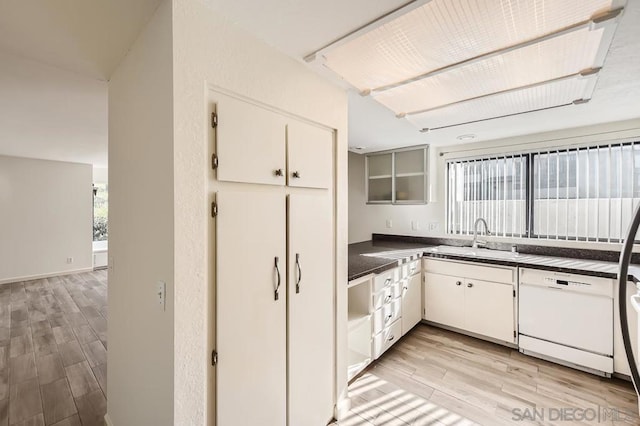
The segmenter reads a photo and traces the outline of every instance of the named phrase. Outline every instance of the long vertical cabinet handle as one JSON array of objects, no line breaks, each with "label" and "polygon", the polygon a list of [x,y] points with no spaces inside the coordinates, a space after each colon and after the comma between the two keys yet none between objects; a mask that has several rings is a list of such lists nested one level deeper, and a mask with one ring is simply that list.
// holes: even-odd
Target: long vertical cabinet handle
[{"label": "long vertical cabinet handle", "polygon": [[296,289],[296,293],[300,293],[300,284],[302,276],[301,268],[300,263],[300,254],[296,252],[296,264],[297,272]]},{"label": "long vertical cabinet handle", "polygon": [[281,276],[278,263],[279,263],[279,258],[275,256],[275,269],[277,276],[277,280],[276,287],[274,293],[274,300],[278,301],[279,297],[279,290],[281,282]]}]

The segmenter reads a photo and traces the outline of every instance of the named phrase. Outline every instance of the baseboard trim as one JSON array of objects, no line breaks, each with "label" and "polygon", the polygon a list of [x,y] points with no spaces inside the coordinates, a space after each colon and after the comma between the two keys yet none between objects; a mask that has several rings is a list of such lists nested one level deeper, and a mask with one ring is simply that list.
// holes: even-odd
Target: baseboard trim
[{"label": "baseboard trim", "polygon": [[106,413],[104,417],[104,418],[106,425],[107,426],[114,426],[114,425],[110,418],[108,413]]},{"label": "baseboard trim", "polygon": [[0,285],[5,284],[26,281],[60,276],[80,273],[91,272],[95,269],[92,267],[87,268],[78,269],[74,270],[62,271],[52,273],[33,275],[29,276],[17,277],[5,279],[0,279]]}]

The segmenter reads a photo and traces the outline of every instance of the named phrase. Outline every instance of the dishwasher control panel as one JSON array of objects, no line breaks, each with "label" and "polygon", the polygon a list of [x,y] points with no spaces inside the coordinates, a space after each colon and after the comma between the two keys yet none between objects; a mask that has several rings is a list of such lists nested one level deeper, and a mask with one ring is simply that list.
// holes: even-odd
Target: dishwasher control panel
[{"label": "dishwasher control panel", "polygon": [[532,286],[543,287],[558,290],[565,290],[574,293],[584,293],[612,298],[616,287],[615,280],[607,278],[567,273],[563,273],[545,270],[540,270],[531,268],[519,267],[519,286]]},{"label": "dishwasher control panel", "polygon": [[561,279],[554,277],[545,277],[544,280],[545,283],[551,285],[555,285],[563,287],[572,288],[580,288],[589,287],[592,285],[589,283],[578,281],[573,281],[565,279]]}]

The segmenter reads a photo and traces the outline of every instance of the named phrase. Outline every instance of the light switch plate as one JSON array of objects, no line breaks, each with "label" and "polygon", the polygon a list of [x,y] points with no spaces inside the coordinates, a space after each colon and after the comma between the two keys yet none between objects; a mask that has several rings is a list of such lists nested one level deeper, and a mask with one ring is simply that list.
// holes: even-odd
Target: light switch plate
[{"label": "light switch plate", "polygon": [[166,294],[166,283],[162,281],[158,281],[156,284],[156,296],[158,303],[163,311],[165,310]]},{"label": "light switch plate", "polygon": [[386,222],[386,227],[388,228],[392,228],[392,221],[391,219],[387,219]]}]

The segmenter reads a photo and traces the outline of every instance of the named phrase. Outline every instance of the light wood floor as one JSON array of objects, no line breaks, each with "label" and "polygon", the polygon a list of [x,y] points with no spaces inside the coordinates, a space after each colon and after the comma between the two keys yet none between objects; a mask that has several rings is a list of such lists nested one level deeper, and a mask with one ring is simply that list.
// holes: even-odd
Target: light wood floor
[{"label": "light wood floor", "polygon": [[107,271],[102,271],[0,285],[0,425],[54,425],[59,426],[104,425],[103,417],[106,411]]},{"label": "light wood floor", "polygon": [[[640,424],[636,395],[630,382],[617,379],[607,379],[523,355],[512,349],[425,325],[418,325],[348,387],[352,402],[352,409],[348,418],[340,422],[339,426],[404,425],[506,425],[553,424],[562,425],[583,424],[616,425]],[[582,414],[587,420],[595,416],[593,421],[579,421]],[[619,410],[613,419],[611,408]],[[573,422],[569,414],[571,409],[579,409],[573,411]]]}]

